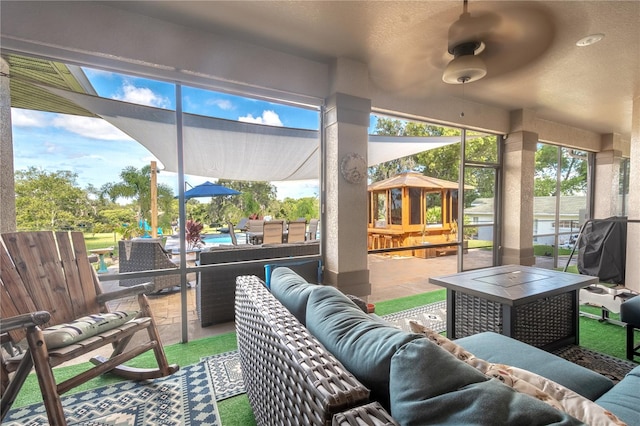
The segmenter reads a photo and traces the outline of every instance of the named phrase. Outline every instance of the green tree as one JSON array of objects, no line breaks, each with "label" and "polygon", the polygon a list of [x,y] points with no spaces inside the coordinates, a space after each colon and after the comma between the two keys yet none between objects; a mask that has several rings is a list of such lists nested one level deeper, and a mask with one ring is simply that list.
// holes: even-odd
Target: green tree
[{"label": "green tree", "polygon": [[586,152],[544,144],[539,144],[535,157],[535,177],[534,190],[535,196],[553,196],[557,195],[556,184],[558,180],[558,150],[561,150],[562,154],[560,165],[560,189],[561,195],[576,195],[585,193],[587,186],[587,175],[588,163],[586,160]]},{"label": "green tree", "polygon": [[308,221],[312,218],[319,218],[319,202],[317,198],[313,197],[305,197],[298,199],[287,197],[282,201],[276,203],[278,211],[276,217],[291,221],[303,218]]},{"label": "green tree", "polygon": [[77,174],[67,171],[48,172],[31,167],[26,170],[19,170],[15,172],[16,216],[18,229],[25,230],[57,230],[86,228],[92,224],[94,210],[86,192],[77,185]]},{"label": "green tree", "polygon": [[193,198],[186,201],[186,210],[187,218],[200,223],[205,224],[209,224],[211,221],[209,213],[210,209],[210,205],[205,203],[201,203],[198,199]]},{"label": "green tree", "polygon": [[98,214],[96,223],[93,230],[97,233],[112,232],[120,231],[125,226],[136,226],[136,211],[135,206],[122,206],[112,202],[112,204],[100,210]]},{"label": "green tree", "polygon": [[[369,168],[368,174],[370,179],[374,182],[386,179],[399,173],[406,171],[415,170],[417,164],[414,156],[408,156],[375,165]],[[408,136],[407,130],[403,121],[387,118],[379,118],[376,123],[376,127],[374,133],[378,135],[395,136]]]},{"label": "green tree", "polygon": [[[425,175],[453,182],[458,182],[461,162],[460,155],[460,143],[454,143],[445,146],[424,151],[411,156],[402,158],[378,165],[369,169],[370,177],[373,182],[385,179],[398,173],[409,170],[418,171]],[[376,134],[407,136],[461,136],[461,130],[430,125],[425,123],[409,122],[382,118],[377,121]],[[492,170],[479,168],[468,168],[465,177],[465,183],[475,189],[466,192],[465,201],[467,205],[477,197],[493,197],[495,193],[495,174]],[[466,158],[478,162],[484,162],[493,163],[497,162],[497,145],[495,136],[476,135],[472,132],[467,132]]]},{"label": "green tree", "polygon": [[[151,166],[145,166],[138,170],[134,166],[129,166],[122,170],[120,174],[121,181],[114,184],[109,183],[104,185],[101,189],[101,193],[107,195],[113,203],[120,198],[128,199],[136,204],[138,218],[148,220],[150,219],[151,209]],[[168,185],[162,184],[157,184],[158,204],[158,210],[164,213],[158,222],[167,226],[173,216],[174,196],[172,189]]]},{"label": "green tree", "polygon": [[211,199],[209,215],[212,221],[217,223],[224,224],[230,221],[236,223],[243,217],[250,217],[254,215],[262,217],[266,214],[270,214],[269,208],[274,200],[276,200],[276,187],[267,182],[261,181],[239,181],[220,179],[217,183],[229,188],[239,191],[241,194],[232,196],[222,197],[215,197]]}]

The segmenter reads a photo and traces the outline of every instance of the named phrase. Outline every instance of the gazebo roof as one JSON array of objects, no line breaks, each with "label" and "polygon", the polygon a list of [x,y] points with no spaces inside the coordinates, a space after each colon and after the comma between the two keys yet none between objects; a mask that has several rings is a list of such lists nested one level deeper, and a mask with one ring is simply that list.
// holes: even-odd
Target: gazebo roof
[{"label": "gazebo roof", "polygon": [[[417,172],[404,172],[387,179],[373,183],[368,186],[368,191],[381,190],[403,187],[411,187],[433,189],[458,189],[458,183],[423,175]],[[474,188],[465,184],[465,189],[472,189]]]}]

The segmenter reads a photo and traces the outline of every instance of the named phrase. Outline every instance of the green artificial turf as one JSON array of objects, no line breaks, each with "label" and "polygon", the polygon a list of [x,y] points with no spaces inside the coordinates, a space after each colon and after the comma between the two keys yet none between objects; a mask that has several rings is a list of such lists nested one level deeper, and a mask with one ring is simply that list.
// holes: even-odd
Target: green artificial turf
[{"label": "green artificial turf", "polygon": [[[626,332],[623,327],[589,318],[580,317],[580,345],[584,347],[622,359],[626,358],[625,339]],[[176,363],[182,366],[194,364],[204,357],[237,349],[236,332],[231,332],[220,335],[201,339],[182,344],[180,343],[164,347],[169,363]],[[243,394],[218,402],[218,407],[222,422],[226,426],[250,426],[256,424],[247,396]],[[446,289],[435,291],[376,303],[375,313],[382,316],[446,299]],[[30,404],[42,401],[35,375],[31,374],[17,398],[14,407]],[[75,392],[108,385],[122,380],[114,375],[107,374],[92,380],[73,390]],[[85,364],[56,368],[55,375],[58,380],[76,374],[79,368],[87,368],[90,364]],[[126,364],[138,367],[153,367],[155,363],[153,354],[148,352]],[[583,305],[581,311],[599,315],[601,310]],[[640,332],[636,332],[636,339],[640,339]],[[611,318],[618,319],[618,315],[612,314]]]},{"label": "green artificial turf", "polygon": [[444,289],[434,291],[406,297],[379,302],[375,304],[375,313],[381,316],[433,303],[439,301],[445,300],[446,296],[446,290]]}]

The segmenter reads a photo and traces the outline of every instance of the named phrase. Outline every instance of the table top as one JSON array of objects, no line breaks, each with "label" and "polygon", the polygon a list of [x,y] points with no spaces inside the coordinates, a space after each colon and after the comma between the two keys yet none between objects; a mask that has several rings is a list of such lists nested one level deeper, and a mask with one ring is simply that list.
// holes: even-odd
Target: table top
[{"label": "table top", "polygon": [[504,265],[454,274],[429,278],[429,282],[453,290],[505,304],[515,306],[531,302],[538,299],[564,293],[582,288],[599,281],[598,277],[557,271],[520,265]]},{"label": "table top", "polygon": [[102,254],[106,254],[114,251],[114,249],[113,247],[110,247],[106,248],[102,248],[94,249],[90,250],[91,253],[98,254],[98,255]]}]

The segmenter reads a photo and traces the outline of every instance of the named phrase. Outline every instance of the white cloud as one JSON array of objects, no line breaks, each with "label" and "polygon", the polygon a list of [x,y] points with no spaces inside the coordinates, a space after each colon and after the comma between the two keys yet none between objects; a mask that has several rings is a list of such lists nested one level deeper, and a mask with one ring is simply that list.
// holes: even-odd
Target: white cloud
[{"label": "white cloud", "polygon": [[132,140],[129,136],[124,133],[106,121],[98,118],[84,117],[59,114],[50,122],[55,127],[60,128],[79,135],[93,139],[108,140]]},{"label": "white cloud", "polygon": [[11,108],[11,115],[12,125],[18,127],[47,127],[50,123],[50,115],[46,113],[38,111],[21,109],[15,108]]},{"label": "white cloud", "polygon": [[261,117],[253,117],[251,113],[245,116],[239,117],[238,121],[252,123],[269,125],[276,126],[284,126],[280,119],[277,113],[271,110],[264,110]]},{"label": "white cloud", "polygon": [[135,87],[134,85],[126,81],[123,85],[121,94],[117,94],[112,97],[114,99],[137,104],[162,108],[168,108],[170,105],[170,101],[166,98],[158,95],[148,88]]},{"label": "white cloud", "polygon": [[44,142],[45,150],[47,153],[53,153],[58,151],[59,150],[59,146],[56,144],[49,141],[46,141]]},{"label": "white cloud", "polygon": [[217,107],[222,110],[229,111],[227,110],[231,110],[235,109],[233,104],[230,100],[222,99],[211,99],[206,101],[206,105],[211,105]]},{"label": "white cloud", "polygon": [[319,185],[318,180],[302,180],[298,181],[285,181],[271,182],[277,188],[277,198],[282,201],[286,198],[291,198],[296,199],[306,197],[317,197],[319,193]]}]

